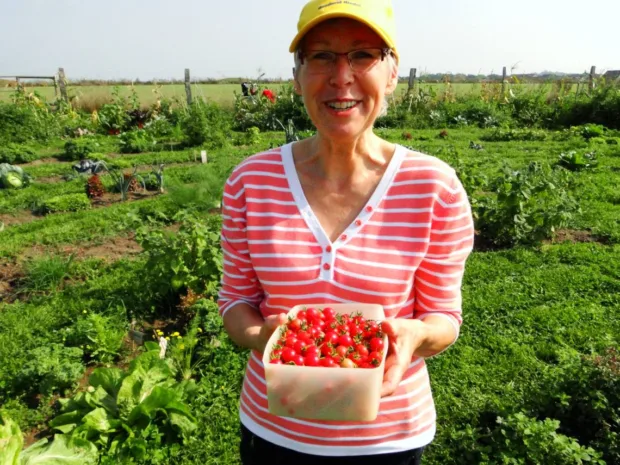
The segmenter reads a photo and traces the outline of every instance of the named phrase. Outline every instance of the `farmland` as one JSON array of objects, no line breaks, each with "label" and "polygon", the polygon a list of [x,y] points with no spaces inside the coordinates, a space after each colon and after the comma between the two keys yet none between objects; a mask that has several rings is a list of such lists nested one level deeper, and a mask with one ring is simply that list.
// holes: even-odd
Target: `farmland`
[{"label": "farmland", "polygon": [[[55,434],[78,437],[73,444],[102,464],[237,464],[239,394],[248,352],[234,346],[223,330],[215,302],[221,270],[219,206],[224,182],[234,166],[252,154],[313,133],[297,99],[291,96],[277,102],[232,100],[224,106],[210,103],[172,109],[164,97],[158,106],[139,92],[137,104],[127,89],[96,117],[61,106],[55,113],[22,94],[16,104],[0,104],[0,121],[19,121],[19,126],[0,133],[0,161],[20,167],[30,178],[25,187],[0,191],[0,415],[20,428],[10,436],[0,422],[0,433],[24,449]],[[528,89],[515,89],[516,99],[506,106],[497,89],[471,97],[431,97],[422,92],[394,104],[375,130],[386,139],[438,157],[454,166],[471,199],[477,232],[475,249],[468,262],[463,284],[464,324],[457,344],[428,362],[438,413],[438,434],[424,456],[424,465],[487,463],[559,464],[602,463],[620,465],[620,192],[620,96],[617,91],[550,103]],[[125,410],[140,403],[115,383],[121,381],[138,392],[139,381],[156,385],[158,395],[178,401],[178,409],[140,410],[140,423]],[[96,177],[76,174],[71,166],[81,159],[102,160],[108,168]],[[169,338],[166,359],[159,359],[158,338]],[[105,410],[104,398],[125,408]],[[200,150],[208,151],[208,163],[201,163]],[[221,91],[222,101],[238,86]],[[61,411],[62,398],[75,400]],[[597,112],[586,112],[594,100]]]}]

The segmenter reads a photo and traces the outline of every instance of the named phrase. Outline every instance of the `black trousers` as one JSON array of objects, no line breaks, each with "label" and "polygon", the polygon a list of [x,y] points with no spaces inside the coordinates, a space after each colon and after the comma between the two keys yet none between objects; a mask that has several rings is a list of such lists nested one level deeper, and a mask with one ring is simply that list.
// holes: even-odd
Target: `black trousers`
[{"label": "black trousers", "polygon": [[306,454],[276,445],[255,435],[241,424],[241,439],[240,450],[242,465],[373,465],[377,464],[386,465],[420,465],[423,448],[397,453],[343,457],[319,456]]}]

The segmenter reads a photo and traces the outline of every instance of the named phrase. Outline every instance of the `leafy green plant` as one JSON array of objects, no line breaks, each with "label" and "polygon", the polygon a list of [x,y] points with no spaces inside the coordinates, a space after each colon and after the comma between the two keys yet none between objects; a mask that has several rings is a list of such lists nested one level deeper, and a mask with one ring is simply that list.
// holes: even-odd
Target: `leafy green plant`
[{"label": "leafy green plant", "polygon": [[582,153],[575,151],[571,151],[569,152],[560,154],[558,164],[563,167],[571,171],[579,171],[585,169],[596,167],[598,164],[598,160],[595,152]]},{"label": "leafy green plant", "polygon": [[481,240],[486,244],[498,247],[508,247],[517,245],[536,244],[545,239],[549,239],[556,229],[566,226],[574,213],[579,211],[576,201],[571,197],[567,188],[569,182],[568,171],[553,171],[549,166],[533,161],[525,169],[514,171],[507,167],[502,170],[502,174],[491,183],[491,187],[497,196],[485,195],[477,198],[474,214],[475,223]]},{"label": "leafy green plant", "polygon": [[95,465],[98,461],[98,454],[96,446],[89,441],[79,438],[69,438],[65,435],[56,434],[51,442],[46,438],[39,440],[23,451],[23,437],[20,428],[12,419],[0,416],[0,465],[40,465],[44,464],[55,465]]},{"label": "leafy green plant", "polygon": [[95,360],[102,363],[109,363],[114,361],[120,355],[127,329],[127,323],[123,319],[124,314],[112,314],[108,315],[91,312],[87,312],[86,316],[79,319],[71,329],[67,337],[67,342],[77,346],[81,347],[84,352]]},{"label": "leafy green plant", "polygon": [[147,453],[147,440],[154,435],[161,437],[165,442],[170,443],[187,439],[196,428],[196,421],[185,401],[195,389],[194,381],[177,382],[168,361],[160,357],[160,347],[156,343],[146,342],[147,351],[133,360],[126,372],[116,368],[97,368],[90,377],[87,391],[79,393],[70,399],[60,399],[60,414],[50,422],[50,427],[74,438],[88,439],[104,452],[121,460],[132,458],[139,461],[144,459]]},{"label": "leafy green plant", "polygon": [[38,209],[42,214],[61,212],[74,212],[84,210],[91,208],[91,201],[85,193],[76,193],[74,194],[69,194],[52,197],[42,201]]},{"label": "leafy green plant", "polygon": [[292,119],[288,119],[286,127],[280,120],[276,119],[277,122],[284,131],[285,133],[285,140],[287,144],[292,142],[299,141],[300,139],[298,132],[293,123]]},{"label": "leafy green plant", "polygon": [[31,178],[21,167],[7,164],[8,163],[0,163],[0,187],[8,189],[19,189],[27,186],[31,183]]},{"label": "leafy green plant", "polygon": [[37,157],[35,150],[31,147],[27,145],[11,143],[9,143],[5,146],[0,148],[0,163],[6,163],[10,164],[15,163],[27,163],[36,159]]},{"label": "leafy green plant", "polygon": [[156,148],[156,141],[146,130],[138,129],[137,130],[125,132],[119,136],[120,151],[123,153],[139,153],[151,151]]},{"label": "leafy green plant", "polygon": [[79,161],[87,158],[89,154],[100,151],[100,144],[95,139],[87,137],[82,138],[69,140],[65,143],[64,150],[65,150],[63,158],[70,161]]},{"label": "leafy green plant", "polygon": [[189,146],[200,146],[210,149],[215,149],[223,147],[227,144],[231,125],[230,115],[218,105],[212,102],[208,102],[198,99],[193,102],[187,109],[187,113],[181,124]]},{"label": "leafy green plant", "polygon": [[56,343],[53,343],[34,348],[29,351],[27,360],[24,364],[19,377],[19,384],[26,390],[33,390],[45,394],[60,391],[71,386],[82,376],[84,368],[82,363],[83,351],[75,347],[67,347]]},{"label": "leafy green plant", "polygon": [[109,134],[117,135],[125,128],[128,123],[130,118],[127,112],[128,104],[125,98],[120,95],[120,87],[115,86],[112,91],[113,97],[112,102],[104,104],[95,115],[95,119],[103,130]]},{"label": "leafy green plant", "polygon": [[507,129],[497,128],[482,135],[481,139],[485,141],[542,141],[547,139],[547,132],[541,130],[527,129]]},{"label": "leafy green plant", "polygon": [[215,296],[217,290],[222,270],[222,255],[219,242],[220,238],[216,224],[184,213],[176,218],[181,221],[181,226],[178,232],[173,233],[162,230],[150,230],[146,225],[136,231],[136,238],[142,247],[146,258],[145,272],[147,281],[160,296],[173,300],[190,288],[196,293]]}]

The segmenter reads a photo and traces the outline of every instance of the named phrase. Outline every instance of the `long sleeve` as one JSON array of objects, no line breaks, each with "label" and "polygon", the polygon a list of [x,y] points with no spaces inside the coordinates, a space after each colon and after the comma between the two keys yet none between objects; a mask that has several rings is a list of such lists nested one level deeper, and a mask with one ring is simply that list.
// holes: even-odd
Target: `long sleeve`
[{"label": "long sleeve", "polygon": [[222,219],[221,242],[224,258],[221,286],[218,298],[219,313],[222,317],[231,308],[240,302],[244,302],[258,308],[263,298],[264,292],[258,280],[249,255],[247,239],[247,230],[245,192],[241,176],[234,172],[225,184],[222,205]]},{"label": "long sleeve", "polygon": [[423,319],[430,315],[440,315],[449,319],[454,325],[458,336],[462,321],[462,300],[461,289],[466,260],[473,249],[474,229],[471,207],[465,190],[455,173],[449,189],[443,188],[433,206],[430,241],[427,252],[415,274],[414,283],[415,302],[414,307],[414,318]]}]

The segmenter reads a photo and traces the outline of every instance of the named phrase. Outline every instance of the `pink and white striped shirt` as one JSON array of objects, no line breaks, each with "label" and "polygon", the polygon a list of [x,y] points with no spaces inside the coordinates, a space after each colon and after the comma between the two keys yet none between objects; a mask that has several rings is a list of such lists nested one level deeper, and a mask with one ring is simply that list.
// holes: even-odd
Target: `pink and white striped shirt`
[{"label": "pink and white striped shirt", "polygon": [[[451,167],[437,158],[412,151],[398,145],[377,188],[358,216],[335,242],[330,241],[306,200],[294,164],[290,143],[279,148],[251,156],[236,167],[226,183],[223,200],[222,246],[224,255],[224,269],[218,303],[222,316],[237,303],[246,302],[257,308],[264,317],[286,311],[298,304],[320,304],[354,302],[382,304],[388,317],[423,319],[430,315],[440,315],[453,323],[458,333],[461,323],[461,285],[466,261],[473,248],[474,230],[470,205],[465,190]],[[381,400],[379,415],[375,421],[366,423],[316,421],[281,417],[269,414],[261,355],[253,351],[249,357],[240,400],[240,419],[245,426],[257,435],[276,444],[310,454],[329,456],[348,456],[396,452],[426,446],[434,438],[436,413],[424,358],[414,357],[395,394]]]}]

